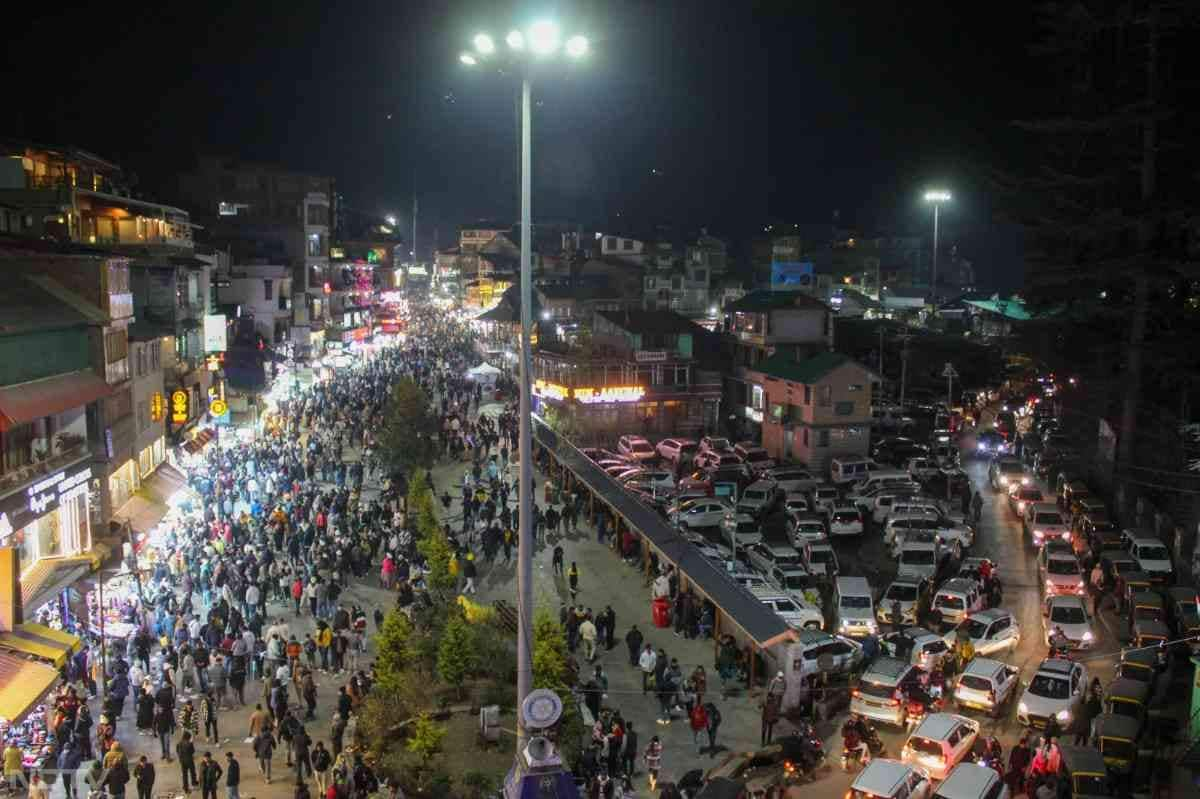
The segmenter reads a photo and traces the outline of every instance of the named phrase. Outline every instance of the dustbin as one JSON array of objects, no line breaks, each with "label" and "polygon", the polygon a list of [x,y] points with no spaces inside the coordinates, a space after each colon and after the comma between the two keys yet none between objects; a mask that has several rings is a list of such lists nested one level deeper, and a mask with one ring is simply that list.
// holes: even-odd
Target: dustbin
[{"label": "dustbin", "polygon": [[654,626],[660,628],[666,628],[670,626],[671,607],[670,600],[666,597],[660,597],[652,600],[652,616]]}]

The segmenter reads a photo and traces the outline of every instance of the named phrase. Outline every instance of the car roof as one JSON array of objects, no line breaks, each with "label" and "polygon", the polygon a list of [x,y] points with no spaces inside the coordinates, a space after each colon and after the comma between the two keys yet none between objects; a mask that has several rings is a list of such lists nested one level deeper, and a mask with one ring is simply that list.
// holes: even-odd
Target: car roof
[{"label": "car roof", "polygon": [[984,677],[992,677],[997,671],[1006,667],[1006,663],[993,659],[976,657],[968,662],[962,673],[964,675],[972,675]]},{"label": "car roof", "polygon": [[903,676],[913,667],[908,661],[885,656],[876,658],[864,671],[864,677],[869,674],[897,679]]},{"label": "car roof", "polygon": [[879,796],[892,796],[898,787],[908,776],[913,770],[911,766],[896,760],[881,758],[873,758],[863,771],[859,774],[852,784],[852,788]]},{"label": "car roof", "polygon": [[948,580],[939,587],[938,594],[944,591],[955,592],[961,592],[965,593],[979,588],[976,581],[963,577],[956,577]]},{"label": "car roof", "polygon": [[948,736],[960,723],[969,722],[968,718],[948,713],[934,713],[925,717],[913,732],[913,736],[919,736],[935,740],[939,740]]},{"label": "car roof", "polygon": [[938,787],[937,796],[953,797],[984,796],[988,786],[999,780],[999,776],[993,768],[967,761],[963,761],[956,765]]},{"label": "car roof", "polygon": [[1072,606],[1085,607],[1084,598],[1069,594],[1061,594],[1059,595],[1053,595],[1046,598],[1046,603],[1048,606],[1057,605],[1068,605]]},{"label": "car roof", "polygon": [[1047,658],[1042,661],[1037,670],[1039,673],[1043,672],[1052,674],[1056,676],[1066,676],[1070,674],[1076,664],[1072,661],[1060,658]]},{"label": "car roof", "polygon": [[1055,503],[1050,503],[1042,502],[1040,503],[1035,503],[1030,507],[1031,511],[1035,513],[1046,512],[1053,512],[1061,514],[1061,511]]}]

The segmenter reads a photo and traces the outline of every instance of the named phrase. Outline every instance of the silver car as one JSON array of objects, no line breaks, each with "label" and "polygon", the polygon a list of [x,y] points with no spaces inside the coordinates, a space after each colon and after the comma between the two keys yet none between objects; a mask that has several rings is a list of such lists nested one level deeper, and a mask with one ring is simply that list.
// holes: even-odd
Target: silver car
[{"label": "silver car", "polygon": [[728,514],[733,513],[733,505],[726,500],[710,498],[701,498],[686,501],[677,506],[673,506],[668,512],[668,518],[670,522],[684,529],[691,529],[707,527],[715,527],[721,525]]}]

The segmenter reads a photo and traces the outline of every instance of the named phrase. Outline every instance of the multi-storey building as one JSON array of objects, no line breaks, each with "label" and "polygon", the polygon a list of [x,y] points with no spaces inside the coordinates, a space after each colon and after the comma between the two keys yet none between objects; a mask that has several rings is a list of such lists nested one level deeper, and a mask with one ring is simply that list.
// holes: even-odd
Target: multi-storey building
[{"label": "multi-storey building", "polygon": [[240,317],[252,317],[256,333],[266,342],[276,345],[288,344],[291,333],[292,307],[293,294],[292,289],[293,272],[289,266],[274,264],[244,264],[231,266],[228,271],[218,274],[216,279],[218,304],[227,308],[233,306]]}]

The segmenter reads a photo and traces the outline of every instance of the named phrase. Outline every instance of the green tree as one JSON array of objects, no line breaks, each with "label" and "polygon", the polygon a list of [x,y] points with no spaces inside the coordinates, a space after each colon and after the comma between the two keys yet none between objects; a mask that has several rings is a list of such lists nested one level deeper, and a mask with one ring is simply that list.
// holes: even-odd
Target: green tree
[{"label": "green tree", "polygon": [[426,576],[426,580],[431,587],[441,590],[449,590],[454,588],[457,577],[450,572],[450,562],[454,555],[454,551],[449,542],[443,530],[435,525],[432,530],[419,539],[417,543],[418,550],[426,560],[430,572]]},{"label": "green tree", "polygon": [[424,713],[414,721],[410,728],[410,733],[406,744],[407,750],[418,757],[422,769],[427,770],[433,758],[440,752],[442,743],[447,733],[446,728],[433,720],[428,713]]},{"label": "green tree", "polygon": [[382,628],[377,633],[375,637],[377,652],[375,663],[378,681],[383,693],[390,694],[402,678],[406,670],[412,667],[412,646],[414,634],[413,624],[406,614],[397,609],[393,609],[386,614]]},{"label": "green tree", "polygon": [[383,422],[379,437],[379,455],[390,470],[403,472],[412,481],[418,469],[431,467],[437,452],[438,420],[432,409],[429,397],[417,383],[410,379],[401,379],[393,387],[384,414]]},{"label": "green tree", "polygon": [[466,679],[477,668],[477,654],[475,648],[474,631],[461,612],[456,609],[449,617],[441,636],[438,649],[437,672],[442,681],[454,687],[459,698],[463,695],[463,685]]},{"label": "green tree", "polygon": [[547,426],[559,436],[569,441],[579,440],[585,431],[570,407],[564,405],[557,407],[551,406],[546,409],[544,416]]},{"label": "green tree", "polygon": [[563,702],[563,713],[559,723],[558,739],[566,760],[573,762],[578,753],[580,744],[584,734],[582,717],[570,688],[567,665],[570,655],[563,627],[546,607],[538,607],[534,615],[534,647],[532,656],[533,688],[545,688],[555,691]]}]

